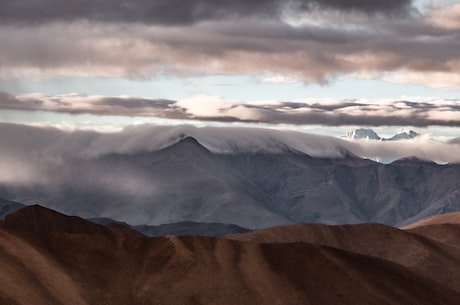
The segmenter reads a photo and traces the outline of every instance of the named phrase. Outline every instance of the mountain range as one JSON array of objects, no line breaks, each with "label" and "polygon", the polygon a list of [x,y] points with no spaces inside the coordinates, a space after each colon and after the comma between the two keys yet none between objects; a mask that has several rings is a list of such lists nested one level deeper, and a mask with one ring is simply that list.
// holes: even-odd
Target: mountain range
[{"label": "mountain range", "polygon": [[357,139],[377,140],[388,141],[394,141],[412,139],[418,137],[419,135],[418,133],[412,130],[408,130],[408,131],[403,130],[400,132],[391,137],[387,138],[383,138],[378,135],[373,129],[363,128],[358,128],[360,129],[355,129],[347,133],[346,138]]},{"label": "mountain range", "polygon": [[[384,304],[455,305],[460,297],[460,239],[455,239],[456,246],[425,236],[414,227],[408,230],[401,230],[383,225],[368,224],[339,226],[329,226],[318,224],[298,224],[217,238],[190,236],[170,236],[150,238],[119,224],[99,225],[77,217],[69,217],[40,206],[27,206],[5,216],[0,222],[0,304],[5,305],[46,304],[134,304],[314,304],[377,305]],[[436,223],[430,223],[431,232],[437,232]],[[458,215],[452,216],[459,222]]]},{"label": "mountain range", "polygon": [[66,214],[90,218],[108,218],[135,226],[148,225],[153,226],[184,222],[214,223],[234,225],[250,229],[257,229],[298,222],[314,222],[330,224],[364,223],[369,222],[398,226],[410,223],[427,216],[460,210],[460,164],[441,165],[413,158],[402,159],[389,164],[383,164],[359,158],[345,151],[342,158],[317,158],[286,147],[279,153],[238,151],[231,153],[213,153],[192,137],[184,137],[175,143],[160,150],[127,154],[112,153],[93,158],[72,160],[60,165],[59,170],[48,176],[52,183],[46,184],[0,185],[0,198],[28,204],[38,203]]}]

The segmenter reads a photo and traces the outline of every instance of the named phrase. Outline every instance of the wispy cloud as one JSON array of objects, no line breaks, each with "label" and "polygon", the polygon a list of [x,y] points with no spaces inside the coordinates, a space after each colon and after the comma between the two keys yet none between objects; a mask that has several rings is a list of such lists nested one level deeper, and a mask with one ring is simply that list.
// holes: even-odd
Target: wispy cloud
[{"label": "wispy cloud", "polygon": [[424,98],[404,99],[399,100],[385,99],[370,100],[362,99],[351,100],[331,99],[316,99],[287,102],[279,101],[255,101],[227,100],[218,96],[197,95],[177,101],[126,96],[113,97],[99,96],[89,96],[77,94],[59,95],[32,94],[18,95],[13,95],[2,93],[0,97],[0,109],[39,110],[61,112],[74,114],[85,113],[100,115],[139,116],[167,118],[174,119],[231,122],[259,122],[263,123],[303,125],[312,124],[330,126],[357,125],[366,126],[428,126],[432,125],[447,126],[460,126],[460,100],[448,100]]}]

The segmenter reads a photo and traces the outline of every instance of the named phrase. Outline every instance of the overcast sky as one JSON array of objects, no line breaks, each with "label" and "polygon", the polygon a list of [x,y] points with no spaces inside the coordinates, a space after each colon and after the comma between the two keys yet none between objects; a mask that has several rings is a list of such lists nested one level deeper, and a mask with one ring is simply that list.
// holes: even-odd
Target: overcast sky
[{"label": "overcast sky", "polygon": [[94,118],[121,118],[111,123],[122,122],[124,127],[131,118],[148,118],[147,122],[200,122],[204,124],[261,124],[302,129],[306,126],[324,126],[330,129],[346,126],[381,127],[387,126],[447,130],[454,136],[460,125],[460,1],[365,0],[132,0],[37,0],[31,1],[1,0],[0,8],[0,121],[22,123],[82,124]]}]

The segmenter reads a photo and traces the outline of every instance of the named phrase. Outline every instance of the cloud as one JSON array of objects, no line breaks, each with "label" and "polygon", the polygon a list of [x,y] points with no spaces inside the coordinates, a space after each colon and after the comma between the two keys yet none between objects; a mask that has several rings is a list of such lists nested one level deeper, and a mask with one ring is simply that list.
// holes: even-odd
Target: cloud
[{"label": "cloud", "polygon": [[[183,1],[175,0],[139,1],[104,0],[98,1],[80,0],[68,5],[56,0],[18,1],[7,0],[0,3],[0,44],[2,48],[0,55],[0,79],[23,79],[66,76],[149,78],[167,75],[185,75],[246,74],[262,76],[273,75],[262,81],[273,83],[290,83],[295,80],[325,84],[342,75],[369,77],[393,82],[421,84],[433,87],[459,87],[460,53],[460,29],[457,25],[458,4],[432,7],[422,12],[411,7],[411,1],[376,1],[354,0],[346,1],[330,0],[324,1],[308,0],[225,1],[197,0]],[[406,12],[406,16],[395,15],[391,12]]]},{"label": "cloud", "polygon": [[435,125],[442,126],[460,126],[460,100],[447,100],[432,98],[410,98],[401,100],[385,99],[368,100],[364,99],[310,99],[287,102],[279,101],[255,101],[227,100],[218,96],[197,95],[177,101],[126,96],[113,97],[80,95],[80,94],[57,95],[35,94],[12,95],[5,93],[0,93],[0,109],[33,110],[41,110],[77,114],[86,113],[100,115],[139,116],[167,118],[171,119],[213,121],[222,122],[253,122],[277,124],[340,126],[348,125],[359,126],[418,126],[422,127]]},{"label": "cloud", "polygon": [[431,10],[427,17],[427,21],[437,27],[453,30],[460,30],[460,3],[455,3],[446,6],[436,7]]},{"label": "cloud", "polygon": [[[456,87],[460,87],[460,74],[449,72],[422,72],[400,71],[396,71],[398,72],[386,73],[382,77],[383,80],[396,83],[406,84],[410,83],[413,84],[422,84],[429,87],[435,88]],[[459,66],[459,62],[452,65],[455,66]]]},{"label": "cloud", "polygon": [[[458,74],[460,63],[460,44],[459,33],[451,28],[439,27],[428,20],[429,14],[412,14],[404,18],[372,16],[351,10],[346,13],[335,13],[329,9],[324,8],[305,13],[295,12],[282,19],[270,18],[243,18],[237,22],[223,18],[195,23],[188,26],[133,23],[109,23],[87,20],[66,21],[28,25],[5,24],[0,27],[1,63],[0,78],[19,78],[50,77],[71,75],[75,76],[126,77],[145,78],[161,75],[262,74],[282,75],[283,79],[276,77],[267,80],[277,82],[297,79],[307,82],[326,83],[341,75],[370,75],[376,78],[389,78],[394,72],[396,81],[437,86],[458,86]],[[416,75],[436,75],[436,82]]]},{"label": "cloud", "polygon": [[255,16],[268,18],[279,17],[286,10],[310,10],[314,8],[325,8],[344,11],[359,11],[372,14],[377,13],[383,13],[406,12],[411,5],[411,1],[407,0],[382,1],[350,0],[260,0],[256,1],[240,0],[222,0],[218,1],[210,0],[154,0],[150,1],[136,0],[127,1],[117,0],[75,0],[71,2],[64,2],[57,0],[23,1],[19,2],[14,0],[2,0],[0,4],[0,22],[7,23],[38,23],[60,21],[88,20],[102,22],[134,22],[169,25],[174,24],[186,25],[205,20],[230,19]]},{"label": "cloud", "polygon": [[176,104],[176,101],[161,99],[151,99],[138,97],[124,96],[115,97],[95,96],[89,96],[75,93],[62,95],[48,95],[40,93],[32,94],[26,94],[15,96],[5,93],[0,93],[0,108],[4,109],[21,110],[39,110],[61,112],[76,114],[86,113],[112,115],[138,115],[177,118],[183,117],[181,111],[175,109],[171,106]]},{"label": "cloud", "polygon": [[[258,128],[212,127],[196,127],[188,125],[172,126],[143,125],[126,128],[118,132],[105,133],[90,131],[67,131],[56,129],[0,123],[0,156],[2,160],[9,160],[0,164],[0,182],[7,184],[50,185],[54,187],[64,181],[73,181],[94,189],[103,188],[112,192],[143,194],[154,191],[154,186],[146,182],[144,168],[137,166],[121,165],[111,171],[111,159],[116,158],[113,154],[121,156],[158,150],[169,146],[187,136],[192,136],[210,150],[216,153],[255,152],[277,153],[284,152],[288,149],[302,152],[314,157],[339,158],[352,154],[365,158],[391,160],[412,156],[422,159],[440,162],[460,162],[460,146],[455,142],[439,142],[423,137],[395,142],[387,141],[355,141],[298,132]],[[108,156],[107,162],[99,162],[101,156]],[[124,173],[114,175],[113,170]]]},{"label": "cloud", "polygon": [[262,79],[261,83],[262,82],[264,83],[277,84],[292,84],[297,83],[300,81],[296,79],[291,77],[280,75],[275,75],[277,76],[273,76]]}]

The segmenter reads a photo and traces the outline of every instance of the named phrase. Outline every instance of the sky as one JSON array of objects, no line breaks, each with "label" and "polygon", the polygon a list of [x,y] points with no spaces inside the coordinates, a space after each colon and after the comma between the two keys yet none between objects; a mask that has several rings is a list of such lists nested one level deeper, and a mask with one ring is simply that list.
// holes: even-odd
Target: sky
[{"label": "sky", "polygon": [[104,131],[114,131],[139,124],[266,127],[340,136],[352,129],[360,127],[373,128],[385,136],[407,127],[441,140],[451,140],[460,137],[460,1],[364,0],[154,0],[150,1],[136,0],[37,0],[31,1],[1,0],[0,8],[0,122]]}]

